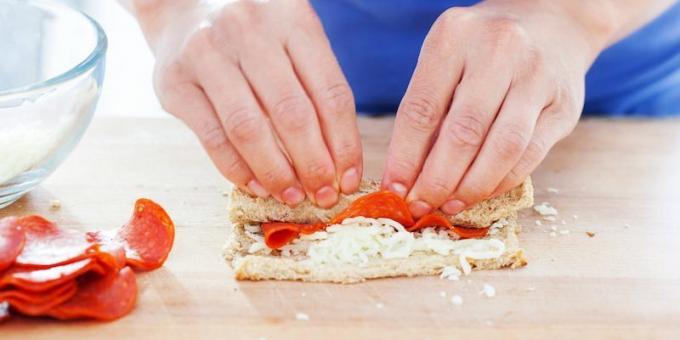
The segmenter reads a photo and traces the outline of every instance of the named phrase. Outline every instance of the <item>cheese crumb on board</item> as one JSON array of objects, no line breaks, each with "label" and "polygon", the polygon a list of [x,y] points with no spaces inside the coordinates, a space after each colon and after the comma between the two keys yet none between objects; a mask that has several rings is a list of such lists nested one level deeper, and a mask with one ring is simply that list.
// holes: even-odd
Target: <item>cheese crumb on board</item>
[{"label": "cheese crumb on board", "polygon": [[59,209],[61,206],[61,201],[55,199],[50,202],[50,207],[53,209]]},{"label": "cheese crumb on board", "polygon": [[534,206],[533,209],[542,216],[553,216],[558,214],[557,210],[553,207],[548,202],[544,202],[542,203]]},{"label": "cheese crumb on board", "polygon": [[496,292],[495,288],[492,286],[484,282],[482,291],[480,291],[480,294],[482,294],[490,298],[495,296]]},{"label": "cheese crumb on board", "polygon": [[557,221],[556,220],[555,216],[543,216],[543,219],[547,221],[553,222]]},{"label": "cheese crumb on board", "polygon": [[383,309],[384,307],[385,306],[381,303],[376,303],[376,305],[375,305],[377,309]]},{"label": "cheese crumb on board", "polygon": [[459,306],[463,304],[463,300],[461,296],[459,295],[454,295],[451,297],[451,301],[453,305]]},{"label": "cheese crumb on board", "polygon": [[555,193],[555,194],[559,193],[559,190],[555,188],[551,187],[547,188],[547,191],[550,193]]},{"label": "cheese crumb on board", "polygon": [[561,230],[558,232],[562,235],[565,235],[570,234],[570,230]]},{"label": "cheese crumb on board", "polygon": [[543,225],[541,221],[539,220],[535,220],[535,224],[538,226],[542,226]]},{"label": "cheese crumb on board", "polygon": [[452,266],[446,266],[448,267],[444,267],[440,276],[440,278],[455,281],[459,280],[459,279],[461,275],[461,271],[457,268]]},{"label": "cheese crumb on board", "polygon": [[298,312],[295,315],[296,320],[304,321],[308,321],[309,320],[309,316],[307,314]]}]

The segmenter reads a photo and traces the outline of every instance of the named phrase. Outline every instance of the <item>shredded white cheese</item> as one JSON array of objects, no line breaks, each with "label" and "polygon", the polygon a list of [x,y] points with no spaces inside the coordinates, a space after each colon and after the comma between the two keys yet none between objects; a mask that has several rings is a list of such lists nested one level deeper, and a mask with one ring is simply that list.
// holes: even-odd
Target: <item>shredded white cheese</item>
[{"label": "shredded white cheese", "polygon": [[454,281],[458,281],[461,275],[461,271],[456,267],[451,266],[448,266],[444,267],[440,276],[440,278]]},{"label": "shredded white cheese", "polygon": [[548,187],[547,190],[549,193],[555,193],[555,194],[559,193],[559,190],[555,188],[551,187]]},{"label": "shredded white cheese", "polygon": [[298,312],[295,315],[296,320],[304,321],[308,321],[309,320],[309,316],[307,314]]},{"label": "shredded white cheese", "polygon": [[495,288],[492,286],[484,282],[482,291],[480,291],[480,294],[482,294],[490,298],[495,296],[496,292]]},{"label": "shredded white cheese", "polygon": [[459,295],[454,295],[451,297],[451,301],[453,305],[458,306],[462,305],[463,304],[463,300],[461,296]]},{"label": "shredded white cheese", "polygon": [[453,240],[447,231],[427,228],[418,233],[407,232],[398,222],[386,219],[374,219],[358,217],[344,220],[341,225],[332,225],[326,228],[324,237],[320,241],[308,243],[307,255],[313,263],[366,265],[371,258],[395,259],[408,257],[415,252],[432,252],[442,255],[457,255],[464,259],[461,263],[464,272],[469,273],[470,266],[466,259],[485,259],[496,258],[502,255],[505,250],[505,246],[503,242],[497,239],[475,239]]},{"label": "shredded white cheese", "polygon": [[544,202],[539,205],[535,205],[533,208],[536,212],[543,216],[553,216],[558,214],[557,210],[553,207],[547,202]]},{"label": "shredded white cheese", "polygon": [[26,100],[17,105],[9,104],[0,107],[0,115],[2,122],[0,126],[0,184],[7,182],[26,171],[35,167],[48,160],[52,153],[63,145],[77,128],[80,121],[91,108],[93,102],[96,101],[98,88],[94,79],[87,79],[89,83],[74,89],[69,88],[70,93],[65,94],[66,89],[59,89],[44,94],[37,100]]},{"label": "shredded white cheese", "polygon": [[[468,260],[499,258],[505,252],[505,245],[500,239],[460,239],[454,232],[443,229],[426,228],[416,232],[409,232],[398,222],[385,218],[376,219],[361,217],[345,219],[342,223],[329,226],[323,231],[301,236],[278,250],[282,257],[301,257],[313,264],[346,264],[366,266],[371,258],[394,259],[407,258],[415,252],[434,253],[446,256],[456,255],[463,273],[468,274],[472,271]],[[266,246],[259,225],[244,225],[246,236],[254,241],[248,249],[248,253],[271,253],[272,249]],[[442,275],[453,281],[457,271],[461,271],[452,266]],[[504,219],[492,224],[492,230],[499,230],[508,224]]]}]

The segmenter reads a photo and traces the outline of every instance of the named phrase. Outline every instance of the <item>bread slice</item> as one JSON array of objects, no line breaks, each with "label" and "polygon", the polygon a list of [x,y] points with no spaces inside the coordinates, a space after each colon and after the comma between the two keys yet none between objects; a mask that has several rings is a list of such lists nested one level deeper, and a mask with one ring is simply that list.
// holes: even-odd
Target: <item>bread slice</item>
[{"label": "bread slice", "polygon": [[[233,225],[233,230],[224,250],[224,257],[231,265],[238,280],[292,280],[312,282],[351,283],[361,282],[369,279],[408,276],[437,275],[441,274],[445,267],[456,267],[461,269],[461,259],[456,255],[443,256],[433,252],[414,252],[408,258],[394,259],[372,258],[365,266],[346,264],[329,265],[331,264],[317,265],[305,260],[305,256],[295,256],[285,257],[280,254],[267,254],[260,250],[252,254],[248,251],[252,244],[257,242],[246,234],[244,225],[238,223]],[[466,259],[474,270],[498,269],[506,267],[515,268],[523,266],[527,263],[523,251],[519,246],[517,235],[520,229],[517,223],[515,214],[511,214],[504,227],[491,234],[486,238],[495,238],[502,241],[505,245],[505,250],[501,256],[497,258],[481,260]]]},{"label": "bread slice", "polygon": [[[233,224],[243,224],[257,222],[283,221],[294,223],[326,223],[346,208],[353,201],[363,195],[379,190],[379,185],[377,181],[365,180],[361,183],[359,191],[353,194],[340,196],[338,204],[329,209],[320,208],[307,200],[295,207],[290,207],[271,198],[264,198],[253,197],[242,191],[237,189],[232,192],[229,213],[230,219]],[[523,183],[505,194],[483,201],[472,207],[455,215],[443,215],[454,225],[473,227],[488,227],[494,222],[504,218],[508,218],[518,210],[529,207],[533,205],[533,188],[530,178]]]}]

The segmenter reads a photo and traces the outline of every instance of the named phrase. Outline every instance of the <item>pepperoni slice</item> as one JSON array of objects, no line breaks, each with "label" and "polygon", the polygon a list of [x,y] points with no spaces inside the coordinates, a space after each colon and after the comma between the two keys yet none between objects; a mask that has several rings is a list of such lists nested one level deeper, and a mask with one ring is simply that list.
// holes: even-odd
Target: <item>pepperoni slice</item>
[{"label": "pepperoni slice", "polygon": [[438,214],[431,213],[421,217],[415,224],[407,229],[409,231],[414,231],[428,227],[441,227],[450,229],[462,238],[480,238],[484,237],[488,234],[489,228],[469,228],[457,226],[453,226],[446,218]]},{"label": "pepperoni slice", "polygon": [[5,300],[10,301],[15,300],[22,301],[26,303],[41,305],[48,303],[60,295],[69,293],[72,290],[74,294],[77,287],[75,279],[69,281],[45,291],[37,293],[14,288],[0,290],[0,300]]},{"label": "pepperoni slice", "polygon": [[0,279],[0,288],[4,288],[12,286],[17,287],[23,290],[33,292],[42,292],[71,280],[83,274],[91,271],[102,274],[106,273],[108,268],[94,258],[86,258],[86,259],[67,264],[44,269],[34,269],[30,268],[14,267],[8,270]]},{"label": "pepperoni slice", "polygon": [[133,272],[128,266],[117,272],[112,272],[103,276],[93,276],[89,275],[78,280],[78,291],[72,298],[48,311],[46,315],[62,320],[86,318],[90,318],[100,320],[111,320],[119,318],[129,313],[134,306],[137,295],[137,286],[135,276]]},{"label": "pepperoni slice", "polygon": [[16,264],[24,267],[39,268],[47,268],[75,262],[86,258],[96,251],[97,245],[87,240],[84,233],[74,230],[59,229],[55,224],[39,216],[33,215],[20,218],[17,221],[21,228],[25,231],[26,241],[23,249],[16,259]]},{"label": "pepperoni slice", "polygon": [[265,244],[272,249],[279,249],[298,237],[300,233],[300,225],[292,223],[281,223],[276,222],[272,223],[263,223],[261,226],[264,236]]},{"label": "pepperoni slice", "polygon": [[415,231],[423,228],[430,227],[442,227],[446,228],[451,229],[452,227],[451,223],[444,217],[440,215],[431,213],[423,216],[413,225],[411,227],[405,228],[409,231]]},{"label": "pepperoni slice", "polygon": [[452,228],[454,232],[464,239],[471,238],[482,238],[486,236],[487,235],[490,228],[489,227],[481,228],[469,228],[465,227],[453,226]]},{"label": "pepperoni slice", "polygon": [[21,252],[25,243],[25,233],[20,226],[16,217],[9,217],[0,219],[0,273],[12,265],[17,257]]},{"label": "pepperoni slice", "polygon": [[325,229],[326,225],[323,223],[318,223],[314,224],[299,224],[298,226],[300,234],[307,235],[312,234],[318,231]]},{"label": "pepperoni slice", "polygon": [[135,269],[145,271],[159,268],[167,258],[174,242],[174,224],[163,208],[153,201],[146,199],[140,199],[136,201],[134,212],[130,221],[125,225],[117,230],[102,232],[91,232],[87,234],[89,240],[111,247],[121,245],[125,248],[126,263]]},{"label": "pepperoni slice", "polygon": [[362,216],[369,218],[388,218],[400,223],[405,227],[409,227],[413,225],[414,221],[406,202],[399,196],[389,191],[381,191],[368,194],[361,197],[354,201],[349,207],[334,218],[331,222],[335,224],[341,223],[346,218]]},{"label": "pepperoni slice", "polygon": [[39,316],[43,315],[51,309],[65,302],[73,297],[77,291],[77,285],[74,279],[64,284],[39,294],[32,294],[23,292],[16,290],[12,290],[5,294],[7,303],[8,302],[12,309],[24,315],[35,316]]}]

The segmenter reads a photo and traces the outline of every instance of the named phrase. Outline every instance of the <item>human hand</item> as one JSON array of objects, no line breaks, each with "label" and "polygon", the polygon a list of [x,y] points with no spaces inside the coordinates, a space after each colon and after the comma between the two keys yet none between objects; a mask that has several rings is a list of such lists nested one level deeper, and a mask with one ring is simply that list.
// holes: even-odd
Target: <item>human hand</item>
[{"label": "human hand", "polygon": [[502,193],[521,183],[539,164],[553,145],[570,133],[578,121],[584,100],[584,77],[589,66],[605,43],[600,37],[608,27],[598,27],[602,32],[588,31],[583,24],[550,1],[486,1],[476,6],[465,8],[453,8],[442,14],[434,24],[424,42],[416,69],[398,111],[382,184],[384,188],[406,197],[413,215],[421,216],[438,207],[447,214],[454,214],[482,200]]},{"label": "human hand", "polygon": [[163,108],[185,122],[195,133],[221,173],[237,186],[259,197],[271,196],[292,206],[302,202],[306,196],[323,208],[337,203],[338,191],[349,193],[357,191],[362,173],[362,154],[352,92],[341,71],[320,23],[312,7],[306,0],[270,1],[237,1],[214,9],[196,0],[136,0],[135,11],[156,58],[155,88]]}]

